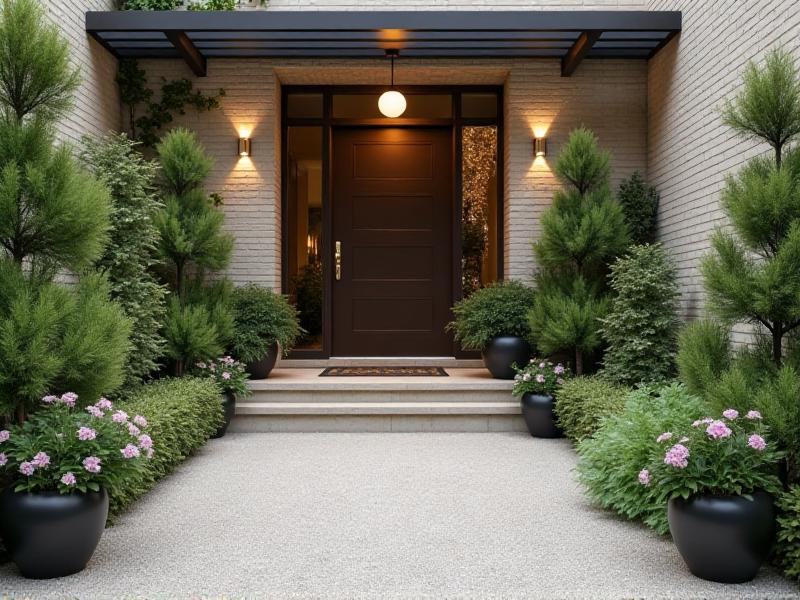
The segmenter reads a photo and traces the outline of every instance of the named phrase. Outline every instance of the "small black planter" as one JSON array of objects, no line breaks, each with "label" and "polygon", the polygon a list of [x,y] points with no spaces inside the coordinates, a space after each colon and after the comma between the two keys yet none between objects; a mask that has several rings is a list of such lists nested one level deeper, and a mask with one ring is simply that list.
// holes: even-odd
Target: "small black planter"
[{"label": "small black planter", "polygon": [[533,437],[542,438],[558,438],[563,437],[563,432],[557,424],[556,417],[554,411],[555,401],[552,395],[545,395],[526,393],[520,399],[522,412],[525,422],[530,433]]},{"label": "small black planter", "polygon": [[274,342],[269,348],[266,355],[260,360],[245,364],[245,371],[250,375],[250,379],[255,380],[259,380],[266,379],[275,366],[278,357],[279,349],[278,343]]},{"label": "small black planter", "polygon": [[773,544],[775,532],[775,510],[772,496],[764,492],[757,492],[752,495],[752,500],[739,496],[693,496],[686,500],[679,498],[671,499],[668,506],[668,519],[672,536],[681,555],[691,572],[700,578],[721,583],[742,583],[752,580],[767,557]]},{"label": "small black planter", "polygon": [[230,392],[225,392],[222,399],[224,418],[224,422],[212,436],[212,439],[217,439],[224,436],[235,414],[236,402],[236,397],[234,393]]},{"label": "small black planter", "polygon": [[8,487],[0,496],[0,534],[12,559],[17,565],[22,575],[27,578],[44,579],[67,576],[83,570],[92,556],[101,538],[108,514],[109,500],[105,489],[98,492],[63,494],[56,492],[16,493]]},{"label": "small black planter", "polygon": [[492,339],[482,353],[483,363],[495,379],[513,379],[516,373],[511,365],[515,364],[522,369],[529,361],[531,356],[531,346],[522,338],[514,336],[500,336]]}]

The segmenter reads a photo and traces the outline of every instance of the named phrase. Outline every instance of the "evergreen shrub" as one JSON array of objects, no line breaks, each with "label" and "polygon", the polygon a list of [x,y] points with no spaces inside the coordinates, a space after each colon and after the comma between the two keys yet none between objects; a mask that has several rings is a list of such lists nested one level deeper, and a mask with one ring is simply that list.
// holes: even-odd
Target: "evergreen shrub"
[{"label": "evergreen shrub", "polygon": [[562,384],[556,397],[555,410],[558,421],[566,436],[576,444],[593,435],[606,417],[621,412],[630,389],[610,381],[599,375],[579,377],[566,381]]}]

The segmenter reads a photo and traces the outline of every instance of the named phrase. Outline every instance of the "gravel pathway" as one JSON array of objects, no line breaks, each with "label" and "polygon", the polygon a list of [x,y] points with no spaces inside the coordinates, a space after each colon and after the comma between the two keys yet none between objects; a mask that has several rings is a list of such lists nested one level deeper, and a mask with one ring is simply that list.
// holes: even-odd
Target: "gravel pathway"
[{"label": "gravel pathway", "polygon": [[0,592],[18,598],[297,598],[580,598],[800,599],[798,588],[767,569],[751,584],[727,586],[706,582],[689,575],[672,543],[635,524],[623,522],[586,504],[573,478],[574,453],[566,441],[535,440],[524,434],[422,434],[238,434],[214,441],[144,499],[114,527],[108,530],[87,570],[66,579],[42,582],[22,580],[12,565],[0,566]]}]

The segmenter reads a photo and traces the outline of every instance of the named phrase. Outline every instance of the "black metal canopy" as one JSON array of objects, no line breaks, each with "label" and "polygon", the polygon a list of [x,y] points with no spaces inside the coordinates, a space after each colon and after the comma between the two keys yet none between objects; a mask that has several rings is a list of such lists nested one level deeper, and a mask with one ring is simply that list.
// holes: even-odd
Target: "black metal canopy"
[{"label": "black metal canopy", "polygon": [[443,58],[552,58],[561,60],[562,75],[570,76],[583,58],[604,58],[649,59],[681,30],[681,13],[677,11],[538,11],[232,11],[228,12],[156,11],[124,11],[86,12],[86,31],[118,58],[184,58],[197,75],[205,76],[207,58],[373,58],[383,56],[387,49],[399,49],[402,57]]}]

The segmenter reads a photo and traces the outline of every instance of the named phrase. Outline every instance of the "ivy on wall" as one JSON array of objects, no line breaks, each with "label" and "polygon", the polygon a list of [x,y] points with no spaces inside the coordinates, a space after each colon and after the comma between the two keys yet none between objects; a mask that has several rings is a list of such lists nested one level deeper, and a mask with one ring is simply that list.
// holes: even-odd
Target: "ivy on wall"
[{"label": "ivy on wall", "polygon": [[[154,10],[158,11],[173,10],[184,5],[188,10],[199,11],[233,11],[240,4],[240,0],[122,0],[119,4],[120,10]],[[266,6],[268,0],[260,0],[260,6]]]},{"label": "ivy on wall", "polygon": [[[147,86],[146,72],[139,68],[137,61],[130,59],[120,61],[116,81],[118,85],[122,103],[127,107],[130,133],[131,138],[138,140],[146,147],[152,147],[158,142],[160,130],[173,121],[173,113],[184,115],[188,106],[202,112],[217,109],[220,105],[220,98],[226,94],[223,88],[213,97],[193,89],[192,81],[184,78],[170,81],[162,78],[161,92],[159,101],[153,101],[154,91]],[[137,109],[144,105],[145,113],[137,117]]]}]

